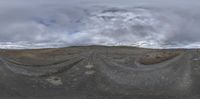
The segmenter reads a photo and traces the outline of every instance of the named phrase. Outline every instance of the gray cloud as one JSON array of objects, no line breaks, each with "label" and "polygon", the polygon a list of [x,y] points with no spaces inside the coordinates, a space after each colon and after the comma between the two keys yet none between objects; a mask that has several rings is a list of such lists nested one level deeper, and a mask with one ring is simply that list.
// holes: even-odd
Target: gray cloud
[{"label": "gray cloud", "polygon": [[127,45],[145,47],[163,48],[182,47],[192,48],[193,47],[200,47],[200,35],[199,31],[200,21],[200,14],[198,10],[200,5],[200,1],[196,0],[184,0],[180,1],[168,0],[101,0],[71,0],[73,1],[65,0],[16,0],[0,0],[0,48],[34,48],[53,47],[77,45],[89,45],[93,44],[106,45]]}]

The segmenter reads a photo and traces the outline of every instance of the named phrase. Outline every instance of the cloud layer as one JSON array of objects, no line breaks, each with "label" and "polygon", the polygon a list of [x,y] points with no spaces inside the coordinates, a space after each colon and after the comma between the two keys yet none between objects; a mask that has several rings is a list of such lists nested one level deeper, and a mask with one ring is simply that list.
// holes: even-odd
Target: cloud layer
[{"label": "cloud layer", "polygon": [[54,0],[34,0],[27,2],[27,0],[10,0],[6,1],[0,0],[0,48],[35,48],[58,47],[82,45],[119,45],[134,46],[152,48],[200,48],[200,35],[199,31],[200,21],[200,14],[198,10],[199,2],[197,0],[193,0],[193,2],[189,2],[185,0],[177,2],[170,0],[166,1],[158,0],[152,0],[151,2],[148,0],[124,0],[123,2],[119,0],[94,0],[75,0],[71,1],[67,0],[59,0],[55,2]]}]

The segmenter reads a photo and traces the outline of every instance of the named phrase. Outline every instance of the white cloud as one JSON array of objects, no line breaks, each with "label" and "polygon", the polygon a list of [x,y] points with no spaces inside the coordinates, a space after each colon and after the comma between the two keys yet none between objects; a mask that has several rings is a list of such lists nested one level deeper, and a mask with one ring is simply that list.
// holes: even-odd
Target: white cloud
[{"label": "white cloud", "polygon": [[199,0],[194,0],[190,1],[186,0],[179,1],[169,0],[164,1],[162,0],[152,0],[151,2],[147,0],[75,0],[71,1],[67,0],[19,0],[0,0],[0,47],[5,48],[17,48],[17,44],[21,48],[35,48],[52,47],[76,45],[88,45],[92,44],[109,45],[125,45],[160,48],[161,47],[196,47],[200,46],[195,44],[199,44],[200,40],[199,39],[200,35],[199,30],[200,22],[199,18],[200,14],[198,10],[200,5]]}]

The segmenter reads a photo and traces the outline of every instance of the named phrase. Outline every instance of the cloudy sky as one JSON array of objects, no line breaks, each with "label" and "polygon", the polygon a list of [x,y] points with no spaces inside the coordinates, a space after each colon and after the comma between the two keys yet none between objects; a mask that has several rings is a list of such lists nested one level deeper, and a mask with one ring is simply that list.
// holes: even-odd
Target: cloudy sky
[{"label": "cloudy sky", "polygon": [[121,45],[157,48],[195,48],[200,48],[200,32],[199,28],[200,24],[200,1],[198,0],[127,0],[0,0],[0,48],[33,48],[56,47],[60,47],[76,45]]}]

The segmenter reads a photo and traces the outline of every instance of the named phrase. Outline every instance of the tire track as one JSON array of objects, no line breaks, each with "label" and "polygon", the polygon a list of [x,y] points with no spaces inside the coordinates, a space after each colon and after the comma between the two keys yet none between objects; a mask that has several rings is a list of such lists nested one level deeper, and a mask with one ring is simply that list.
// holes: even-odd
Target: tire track
[{"label": "tire track", "polygon": [[15,73],[20,74],[26,75],[29,76],[46,76],[54,74],[63,72],[68,70],[74,66],[78,64],[85,59],[82,58],[80,57],[73,57],[75,58],[68,59],[65,61],[61,61],[63,62],[49,65],[38,66],[40,67],[36,66],[30,66],[18,64],[14,64],[16,63],[3,58],[0,58],[0,60],[4,63],[7,68]]},{"label": "tire track", "polygon": [[187,60],[187,55],[182,55],[178,56],[175,58],[158,64],[145,66],[140,64],[134,64],[132,65],[137,65],[136,68],[127,67],[127,66],[120,64],[118,64],[109,59],[105,57],[98,57],[97,63],[96,63],[98,74],[97,82],[100,89],[106,90],[115,93],[128,94],[126,93],[135,94],[156,95],[168,95],[173,94],[173,95],[177,94],[181,94],[188,89],[191,84],[190,75],[190,65]]}]

